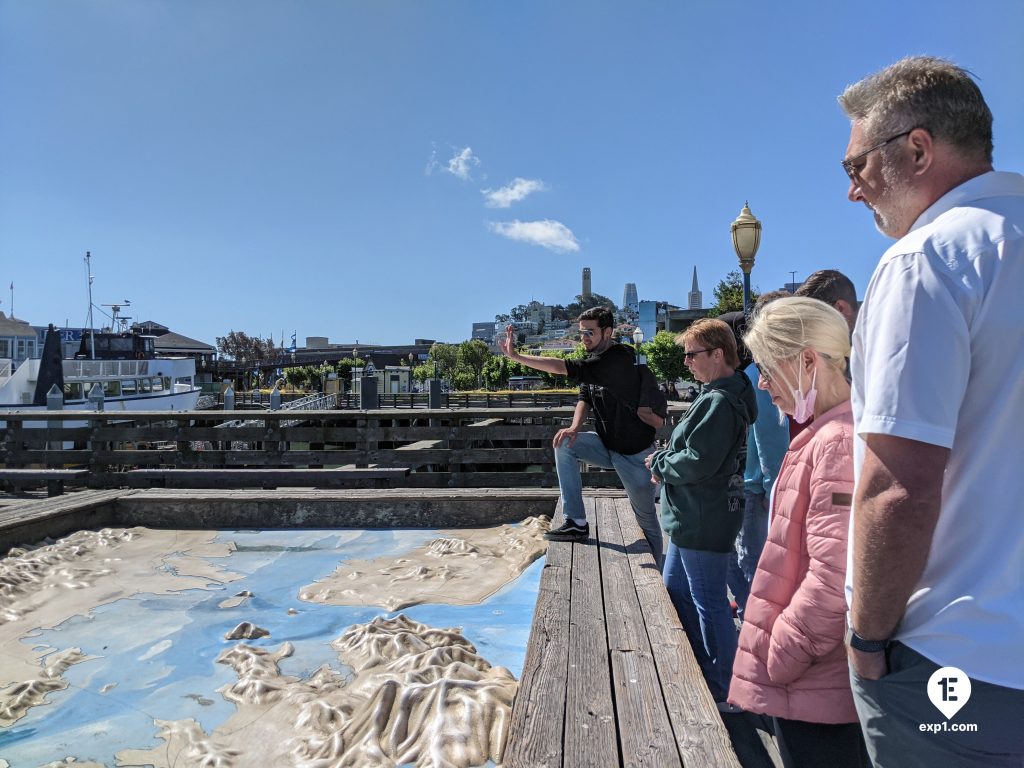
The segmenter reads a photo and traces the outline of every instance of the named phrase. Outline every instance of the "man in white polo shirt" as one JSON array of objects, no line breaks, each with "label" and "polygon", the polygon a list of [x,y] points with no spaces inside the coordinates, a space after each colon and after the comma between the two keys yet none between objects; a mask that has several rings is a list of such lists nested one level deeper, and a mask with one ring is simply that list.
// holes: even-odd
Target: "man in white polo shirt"
[{"label": "man in white polo shirt", "polygon": [[1024,428],[1024,176],[992,171],[992,114],[968,72],[941,59],[912,56],[848,87],[839,100],[852,125],[843,166],[850,179],[849,200],[867,205],[880,232],[899,239],[881,258],[868,287],[853,337],[852,361],[856,480],[847,587],[850,604],[848,641],[855,700],[875,766],[1021,766],[1024,760],[1024,471],[1020,437]]}]

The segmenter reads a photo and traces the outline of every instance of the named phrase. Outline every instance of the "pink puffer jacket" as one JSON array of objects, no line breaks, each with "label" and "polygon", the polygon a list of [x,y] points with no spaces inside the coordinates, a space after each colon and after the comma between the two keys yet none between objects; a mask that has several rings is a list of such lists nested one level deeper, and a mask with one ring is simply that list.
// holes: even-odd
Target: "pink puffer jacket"
[{"label": "pink puffer jacket", "polygon": [[853,432],[851,406],[849,400],[824,413],[794,438],[776,481],[769,534],[750,589],[728,700],[746,710],[778,717],[817,723],[853,723],[857,718],[850,687],[844,642],[846,606],[844,587],[849,518],[853,491]]}]

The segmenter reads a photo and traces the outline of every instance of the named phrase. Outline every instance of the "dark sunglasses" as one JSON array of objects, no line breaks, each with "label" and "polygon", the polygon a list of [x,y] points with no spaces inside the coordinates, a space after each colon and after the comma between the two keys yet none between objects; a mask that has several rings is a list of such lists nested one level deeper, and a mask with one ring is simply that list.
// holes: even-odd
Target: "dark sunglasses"
[{"label": "dark sunglasses", "polygon": [[685,361],[689,361],[698,354],[705,352],[709,352],[718,348],[716,347],[709,348],[703,349],[684,352],[683,356]]}]

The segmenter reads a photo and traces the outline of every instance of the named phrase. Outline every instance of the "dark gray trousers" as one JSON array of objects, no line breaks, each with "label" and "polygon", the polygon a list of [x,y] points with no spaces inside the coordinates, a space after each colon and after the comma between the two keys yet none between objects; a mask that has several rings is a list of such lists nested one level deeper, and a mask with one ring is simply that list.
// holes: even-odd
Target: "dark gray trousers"
[{"label": "dark gray trousers", "polygon": [[[966,768],[1021,768],[1024,764],[1024,691],[971,680],[971,694],[966,704],[949,721],[932,703],[927,694],[927,681],[940,666],[901,643],[893,643],[887,652],[890,671],[877,681],[865,680],[851,671],[851,682],[856,706],[870,756],[875,768],[935,768],[939,766],[962,766]],[[977,730],[961,730],[975,725]]]}]

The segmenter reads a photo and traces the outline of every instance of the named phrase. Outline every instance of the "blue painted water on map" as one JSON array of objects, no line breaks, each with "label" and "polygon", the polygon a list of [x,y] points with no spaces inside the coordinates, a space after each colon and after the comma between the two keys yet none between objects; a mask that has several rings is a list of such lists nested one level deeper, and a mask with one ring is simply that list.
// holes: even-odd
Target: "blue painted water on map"
[{"label": "blue painted water on map", "polygon": [[[219,653],[237,643],[223,637],[244,620],[268,630],[271,636],[242,642],[274,650],[287,640],[295,646],[294,654],[280,663],[281,673],[305,678],[325,663],[338,672],[347,671],[328,644],[352,625],[392,614],[379,607],[317,605],[298,600],[299,589],[331,574],[342,561],[404,554],[437,536],[437,530],[273,530],[220,532],[216,541],[235,543],[236,550],[227,558],[209,558],[242,578],[224,584],[163,595],[139,594],[94,609],[89,616],[69,620],[52,630],[37,632],[26,642],[62,649],[75,647],[96,658],[72,666],[64,673],[70,688],[48,695],[46,704],[35,707],[9,728],[0,730],[0,756],[14,768],[32,768],[70,756],[115,766],[114,753],[127,748],[148,749],[160,744],[153,721],[194,718],[208,734],[236,711],[216,690],[238,679],[230,666],[214,663]],[[521,674],[544,558],[538,559],[516,580],[481,604],[466,606],[423,604],[401,610],[412,619],[436,627],[463,627],[463,635],[476,646],[479,654],[493,665],[506,667],[518,678]],[[219,608],[219,604],[245,589],[255,595],[236,608]]]}]

